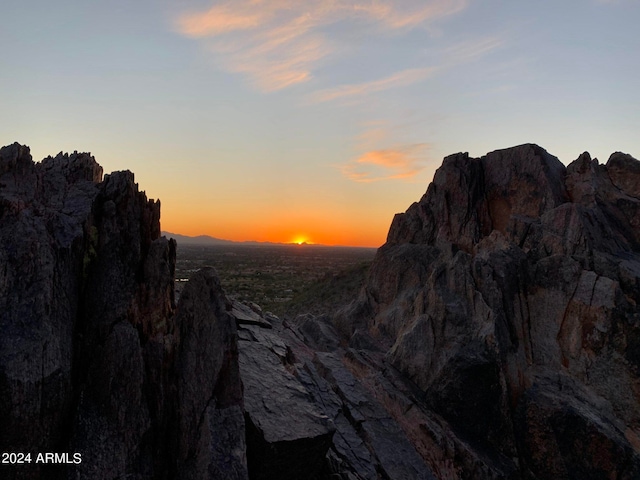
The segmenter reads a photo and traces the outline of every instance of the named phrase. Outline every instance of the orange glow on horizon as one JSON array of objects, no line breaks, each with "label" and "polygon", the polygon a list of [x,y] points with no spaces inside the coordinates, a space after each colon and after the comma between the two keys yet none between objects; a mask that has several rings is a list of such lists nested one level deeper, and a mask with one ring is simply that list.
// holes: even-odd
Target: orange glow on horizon
[{"label": "orange glow on horizon", "polygon": [[246,241],[267,242],[290,244],[311,244],[333,246],[348,246],[378,248],[385,242],[390,223],[390,219],[374,215],[359,215],[355,218],[335,211],[327,211],[321,208],[302,208],[292,211],[255,210],[249,218],[240,208],[232,208],[210,210],[204,209],[198,205],[171,203],[167,202],[162,205],[161,226],[163,231],[189,236],[207,235],[219,239],[240,242]]},{"label": "orange glow on horizon", "polygon": [[298,235],[294,237],[294,238],[290,243],[296,244],[298,245],[307,244],[311,244],[315,243],[308,239],[308,237],[304,235]]},{"label": "orange glow on horizon", "polygon": [[[190,222],[188,218],[177,218],[167,219],[164,214],[160,224],[163,231],[189,236],[207,235],[219,239],[240,242],[247,241],[268,242],[300,245],[305,244],[311,245],[316,244],[331,246],[345,246],[379,248],[386,240],[387,225],[377,231],[373,228],[365,228],[355,231],[348,231],[340,225],[332,226],[326,225],[314,228],[308,228],[305,234],[295,233],[301,231],[286,226],[270,227],[262,227],[258,225],[250,227],[235,225],[204,225],[200,222]],[[379,234],[382,230],[385,234]]]},{"label": "orange glow on horizon", "polygon": [[372,248],[378,248],[385,242],[386,238],[377,239],[360,235],[339,235],[334,236],[327,233],[314,235],[314,241],[310,236],[294,235],[277,235],[269,236],[248,232],[226,232],[220,229],[200,229],[196,227],[180,227],[174,224],[173,226],[167,222],[162,222],[162,230],[176,234],[184,235],[193,237],[201,235],[206,235],[210,237],[238,242],[252,241],[261,242],[267,242],[298,245],[311,245],[344,246]]}]

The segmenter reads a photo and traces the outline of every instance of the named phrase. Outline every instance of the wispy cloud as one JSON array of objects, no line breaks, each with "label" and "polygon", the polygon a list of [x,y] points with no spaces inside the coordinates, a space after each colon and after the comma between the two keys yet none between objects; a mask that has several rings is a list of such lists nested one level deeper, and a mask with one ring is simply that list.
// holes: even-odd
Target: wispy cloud
[{"label": "wispy cloud", "polygon": [[448,47],[443,53],[444,61],[438,66],[426,67],[402,70],[386,77],[372,81],[354,84],[347,84],[332,88],[316,91],[308,96],[308,103],[318,103],[339,100],[352,102],[359,97],[364,97],[372,93],[383,91],[389,89],[406,86],[423,81],[459,64],[470,62],[483,56],[500,46],[503,42],[495,36],[461,43]]},{"label": "wispy cloud", "polygon": [[[360,0],[308,0],[304,2],[293,2],[286,0],[235,0],[216,5],[205,11],[186,13],[176,19],[175,26],[183,35],[205,41],[226,70],[246,74],[253,84],[265,91],[273,91],[308,81],[321,61],[336,51],[336,47],[323,31],[329,25],[345,21],[365,27],[369,30],[388,31],[406,30],[427,24],[433,20],[458,13],[466,7],[469,0],[399,0],[383,2]],[[401,72],[388,78],[360,86],[378,91],[403,82],[406,76],[427,75],[425,68]],[[345,96],[350,93],[329,92],[324,93]]]},{"label": "wispy cloud", "polygon": [[447,66],[452,66],[472,61],[485,55],[494,50],[502,45],[502,41],[500,38],[492,36],[465,42],[454,45],[446,49],[444,54],[447,59],[448,57]]},{"label": "wispy cloud", "polygon": [[260,24],[264,16],[256,12],[252,12],[248,9],[234,9],[229,5],[217,5],[207,11],[199,13],[185,14],[176,21],[180,31],[184,34],[193,37],[205,37],[211,35],[216,35],[237,30],[242,30],[255,28]]},{"label": "wispy cloud", "polygon": [[425,153],[428,147],[425,143],[396,146],[392,148],[367,151],[358,158],[341,167],[342,173],[348,178],[357,182],[371,182],[396,179],[409,179],[421,172],[424,168]]},{"label": "wispy cloud", "polygon": [[407,86],[426,79],[438,71],[438,67],[426,67],[428,68],[407,69],[393,74],[384,78],[368,82],[344,85],[333,88],[321,90],[310,95],[309,99],[311,103],[317,103],[330,101],[340,99],[358,97],[385,90],[398,87]]},{"label": "wispy cloud", "polygon": [[396,0],[383,3],[377,2],[351,2],[347,1],[343,2],[342,9],[347,11],[351,10],[352,14],[359,14],[370,17],[379,21],[394,29],[403,28],[411,28],[429,21],[433,19],[457,13],[463,10],[466,6],[468,2],[463,0],[410,1],[400,1]]},{"label": "wispy cloud", "polygon": [[229,54],[223,57],[223,64],[229,71],[246,74],[254,85],[261,90],[266,92],[279,90],[290,86],[308,81],[311,77],[311,70],[313,65],[327,55],[328,50],[322,39],[308,34],[304,41],[294,42],[287,40],[285,36],[275,36],[272,38],[245,44],[245,48],[237,48]]}]

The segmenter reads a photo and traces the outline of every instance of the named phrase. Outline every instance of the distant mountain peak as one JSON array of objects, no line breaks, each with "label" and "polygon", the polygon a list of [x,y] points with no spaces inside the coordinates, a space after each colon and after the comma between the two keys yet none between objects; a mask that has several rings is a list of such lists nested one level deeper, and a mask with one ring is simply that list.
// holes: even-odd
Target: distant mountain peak
[{"label": "distant mountain peak", "polygon": [[161,234],[166,237],[175,239],[178,244],[183,245],[229,245],[237,243],[229,240],[221,239],[207,235],[189,236],[179,234],[165,231]]}]

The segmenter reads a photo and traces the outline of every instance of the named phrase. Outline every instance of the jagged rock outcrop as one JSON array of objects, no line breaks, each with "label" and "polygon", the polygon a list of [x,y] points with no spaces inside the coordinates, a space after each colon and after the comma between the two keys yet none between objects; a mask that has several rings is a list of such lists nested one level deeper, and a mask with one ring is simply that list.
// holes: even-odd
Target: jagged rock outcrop
[{"label": "jagged rock outcrop", "polygon": [[69,420],[74,400],[72,380],[75,323],[80,309],[80,290],[85,272],[85,245],[90,243],[91,233],[84,231],[84,220],[92,216],[92,203],[99,193],[96,183],[102,176],[102,170],[91,157],[79,156],[49,158],[36,166],[31,160],[28,148],[15,144],[0,150],[0,281],[0,422],[3,426],[0,442],[1,451],[54,451],[54,447],[69,441]]},{"label": "jagged rock outcrop", "polygon": [[231,304],[224,294],[215,270],[209,267],[199,271],[192,276],[181,294],[175,322],[179,335],[175,372],[178,393],[177,412],[177,447],[178,461],[176,478],[186,479],[219,478],[238,480],[247,479],[245,432],[242,383],[239,370],[237,332],[235,320],[231,314]]},{"label": "jagged rock outcrop", "polygon": [[640,161],[616,152],[604,166],[585,153],[567,167],[536,145],[523,145],[474,159],[463,153],[447,157],[422,199],[394,218],[386,244],[380,248],[358,299],[344,310],[281,320],[257,307],[228,299],[213,268],[195,273],[175,305],[174,275],[176,244],[160,236],[159,203],[147,200],[128,171],[102,177],[102,170],[89,154],[59,155],[34,164],[27,148],[14,143],[0,152],[0,451],[82,453],[82,464],[0,466],[2,478],[270,479],[373,480],[404,479],[640,479]]},{"label": "jagged rock outcrop", "polygon": [[483,459],[485,470],[481,476],[458,461],[457,478],[638,478],[640,474],[640,257],[640,161],[616,152],[604,166],[585,153],[565,168],[558,160],[536,145],[523,145],[474,158],[462,153],[446,157],[423,198],[393,220],[386,244],[378,250],[360,299],[336,318],[343,332],[366,331],[381,342],[390,344],[387,360],[420,388],[426,407],[445,420],[451,431]]},{"label": "jagged rock outcrop", "polygon": [[[226,309],[228,304],[212,272],[201,272],[186,289],[176,312],[174,301],[175,242],[160,236],[160,205],[139,192],[131,172],[117,172],[102,178],[102,169],[89,154],[58,155],[34,164],[27,147],[15,144],[0,149],[0,374],[0,452],[32,452],[32,464],[2,467],[2,478],[221,478],[247,478],[241,384],[238,372],[236,326]],[[35,463],[37,452],[80,452],[82,463],[57,465]]]}]

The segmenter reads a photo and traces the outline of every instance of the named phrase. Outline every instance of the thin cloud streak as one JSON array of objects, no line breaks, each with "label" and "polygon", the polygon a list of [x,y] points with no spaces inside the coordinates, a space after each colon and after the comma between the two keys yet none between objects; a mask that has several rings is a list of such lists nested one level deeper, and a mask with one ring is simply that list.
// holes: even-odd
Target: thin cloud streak
[{"label": "thin cloud streak", "polygon": [[329,89],[319,90],[309,95],[308,103],[312,104],[347,99],[351,100],[355,97],[361,97],[373,93],[393,88],[406,86],[426,80],[448,69],[460,64],[472,61],[483,56],[502,45],[502,41],[494,36],[484,39],[462,43],[449,48],[445,52],[444,56],[447,60],[440,66],[427,67],[403,70],[381,79],[357,84],[348,84]]},{"label": "thin cloud streak", "polygon": [[246,74],[254,85],[261,90],[267,92],[276,91],[296,84],[305,82],[311,78],[311,68],[313,64],[327,55],[328,51],[321,39],[308,36],[305,42],[290,42],[281,47],[277,46],[281,39],[275,39],[273,43],[268,43],[248,45],[243,49],[239,49],[224,59],[224,64],[229,71]]},{"label": "thin cloud streak", "polygon": [[[368,4],[356,3],[351,7],[354,13],[362,13],[383,23],[388,27],[394,29],[412,28],[434,19],[458,13],[466,8],[468,1],[464,0],[440,0],[428,2],[425,6],[424,2],[391,2],[384,4],[376,3]],[[393,3],[409,6],[407,10],[392,6]],[[418,4],[414,8],[410,8],[411,3]],[[347,4],[351,2],[343,2]]]},{"label": "thin cloud streak", "polygon": [[452,15],[459,13],[465,9],[468,3],[467,1],[456,0],[449,0],[427,5],[411,15],[397,16],[390,16],[388,22],[392,27],[397,28],[413,27],[432,19]]},{"label": "thin cloud streak", "polygon": [[341,172],[349,179],[356,182],[368,183],[385,180],[405,180],[414,177],[425,168],[422,164],[428,144],[421,143],[399,146],[387,149],[371,150],[341,167]]},{"label": "thin cloud streak", "polygon": [[481,57],[496,49],[502,45],[502,39],[495,37],[488,37],[478,40],[470,41],[455,45],[449,48],[445,51],[445,55],[449,60],[446,66],[452,66],[472,61]]},{"label": "thin cloud streak", "polygon": [[257,27],[263,19],[260,14],[246,12],[236,12],[228,5],[223,5],[219,6],[215,6],[208,11],[197,14],[185,14],[177,20],[177,24],[179,31],[185,35],[192,37],[203,37],[220,34],[233,31],[249,29]]},{"label": "thin cloud streak", "polygon": [[356,84],[352,84],[344,85],[334,88],[317,91],[311,95],[309,99],[310,103],[318,103],[336,100],[348,97],[362,96],[381,91],[393,88],[407,86],[424,80],[432,76],[438,71],[438,67],[428,67],[424,68],[408,69],[393,74],[387,77],[373,81]]},{"label": "thin cloud streak", "polygon": [[[236,0],[214,6],[206,11],[186,13],[174,20],[177,31],[183,35],[206,42],[225,70],[246,74],[256,87],[264,91],[274,91],[305,82],[312,78],[314,70],[324,58],[335,52],[335,46],[323,34],[322,29],[337,22],[352,21],[382,31],[406,30],[427,24],[433,20],[461,12],[468,4],[468,0],[399,0],[384,3],[359,0],[310,0],[306,2],[293,2],[282,0]],[[403,81],[392,77],[384,80],[394,83]],[[369,88],[385,88],[383,83]]]}]

